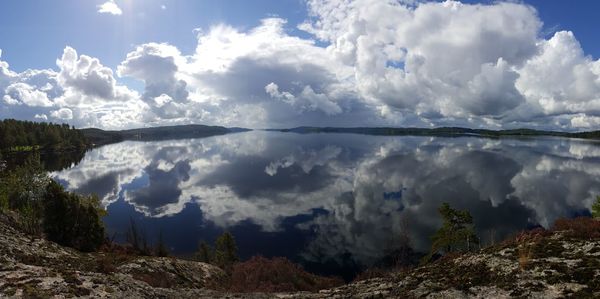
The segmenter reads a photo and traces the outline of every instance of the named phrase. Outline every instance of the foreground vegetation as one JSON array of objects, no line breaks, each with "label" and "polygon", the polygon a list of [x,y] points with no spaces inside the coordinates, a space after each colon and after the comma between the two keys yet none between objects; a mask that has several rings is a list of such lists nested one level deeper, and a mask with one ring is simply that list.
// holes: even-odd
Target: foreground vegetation
[{"label": "foreground vegetation", "polygon": [[230,273],[208,264],[166,257],[141,256],[124,252],[131,247],[113,244],[113,248],[102,247],[99,252],[83,253],[40,239],[35,240],[5,224],[4,216],[0,213],[0,296],[42,298],[57,296],[66,297],[190,298],[282,298],[332,298],[415,298],[419,297],[460,298],[534,297],[539,298],[597,298],[600,294],[600,258],[600,222],[591,218],[561,219],[551,229],[536,229],[520,233],[498,244],[478,250],[452,252],[421,266],[391,270],[347,284],[307,273],[297,266],[284,259],[255,257],[247,261],[235,263]]},{"label": "foreground vegetation", "polygon": [[50,240],[62,245],[72,247],[82,251],[93,251],[98,249],[104,241],[104,228],[101,218],[105,212],[101,207],[98,198],[94,196],[84,196],[65,191],[62,186],[50,179],[45,173],[37,155],[32,155],[23,164],[10,171],[0,171],[0,212],[11,217],[14,225],[30,235],[37,237],[44,236]]},{"label": "foreground vegetation", "polygon": [[[9,170],[0,158],[0,272],[21,270],[32,279],[38,275],[40,281],[58,273],[71,295],[81,296],[95,293],[77,285],[90,282],[108,286],[104,291],[130,291],[133,296],[176,294],[183,291],[179,288],[202,288],[191,297],[204,294],[206,287],[221,292],[314,292],[324,289],[326,295],[353,294],[364,291],[368,296],[379,294],[402,297],[421,296],[437,293],[453,296],[479,294],[484,290],[487,296],[531,296],[535,294],[544,297],[560,296],[594,297],[600,296],[600,274],[596,271],[600,266],[600,221],[592,218],[559,219],[550,230],[538,229],[520,233],[499,244],[481,250],[472,217],[468,211],[457,210],[444,203],[439,209],[442,225],[432,237],[432,247],[419,266],[411,263],[410,239],[402,238],[401,246],[390,250],[393,267],[369,270],[359,278],[360,282],[337,288],[344,283],[341,279],[314,275],[305,271],[285,258],[254,257],[246,261],[239,261],[235,239],[227,231],[212,244],[200,243],[195,259],[203,264],[169,257],[168,249],[160,234],[156,244],[149,244],[148,240],[132,220],[126,245],[115,244],[106,238],[102,218],[105,214],[97,197],[77,195],[66,190],[47,176],[38,154],[34,154],[20,165]],[[0,281],[0,294],[15,295],[20,290],[23,295],[53,295],[51,289],[42,294],[36,294],[36,286],[28,281],[18,285],[10,285]],[[25,150],[47,148],[71,148],[68,141],[33,146],[15,145],[10,150]],[[127,275],[126,282],[138,289],[128,289],[125,285],[106,281],[106,276],[117,280]],[[592,207],[591,216],[600,219],[600,196]],[[71,251],[42,240],[42,238],[79,251]],[[155,288],[180,290],[174,293],[163,293]],[[40,267],[40,273],[26,272],[32,267]],[[74,129],[63,126],[66,131]],[[50,255],[41,252],[50,250]]]},{"label": "foreground vegetation", "polygon": [[[63,187],[48,177],[39,160],[39,155],[31,155],[23,164],[8,171],[0,167],[0,223],[4,228],[6,236],[13,236],[12,240],[21,238],[12,227],[17,229],[28,240],[39,240],[46,239],[60,245],[93,254],[87,256],[68,250],[70,256],[80,260],[74,263],[81,264],[81,268],[69,266],[64,270],[62,263],[47,257],[40,257],[43,252],[30,252],[21,260],[15,256],[20,263],[59,267],[61,271],[89,271],[102,274],[111,274],[132,263],[150,262],[159,264],[153,272],[128,270],[134,280],[140,280],[153,287],[171,288],[184,283],[177,278],[165,277],[167,269],[161,269],[163,261],[154,259],[169,257],[169,251],[160,233],[156,244],[150,244],[143,230],[132,220],[127,235],[127,244],[116,244],[107,238],[101,218],[106,214],[96,196],[84,196],[65,191]],[[234,237],[226,231],[215,242],[214,247],[204,243],[200,244],[195,260],[213,265],[214,269],[196,265],[191,262],[181,261],[175,262],[183,267],[203,270],[210,269],[216,276],[209,287],[221,291],[249,292],[296,291],[317,291],[323,288],[338,286],[343,283],[342,279],[321,277],[311,274],[284,258],[269,259],[261,257],[254,257],[248,261],[240,262]],[[10,250],[5,253],[13,259],[14,250]],[[0,269],[7,267],[0,257]],[[63,248],[50,246],[57,251],[64,252]],[[35,250],[43,251],[48,249],[39,248]],[[168,258],[174,262],[178,259]],[[0,292],[3,286],[0,282]]]}]

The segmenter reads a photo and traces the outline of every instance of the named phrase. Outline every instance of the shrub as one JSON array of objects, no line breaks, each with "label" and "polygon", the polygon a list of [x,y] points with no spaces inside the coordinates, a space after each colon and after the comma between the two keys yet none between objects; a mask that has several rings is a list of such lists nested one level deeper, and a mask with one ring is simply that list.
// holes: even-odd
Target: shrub
[{"label": "shrub", "polygon": [[21,229],[26,233],[31,235],[36,236],[40,235],[42,231],[42,210],[39,206],[39,202],[27,202],[21,206],[18,216],[19,220],[18,222]]},{"label": "shrub", "polygon": [[592,214],[593,218],[600,218],[600,196],[598,196],[597,195],[596,200],[592,206]]},{"label": "shrub", "polygon": [[133,218],[130,218],[130,226],[127,232],[126,238],[128,243],[133,247],[137,254],[144,255],[148,256],[152,254],[152,250],[148,242],[148,239],[144,231],[139,229]]},{"label": "shrub", "polygon": [[6,191],[7,191],[5,186],[0,182],[0,212],[5,211],[8,209],[8,195]]},{"label": "shrub", "polygon": [[50,180],[43,170],[41,163],[40,165],[39,154],[30,156],[19,166],[10,171],[3,172],[0,178],[0,200],[5,209],[7,208],[19,212],[32,212],[24,210],[35,208],[40,209],[39,203],[42,199],[44,195],[46,187]]},{"label": "shrub", "polygon": [[48,239],[62,245],[72,247],[82,251],[96,251],[104,241],[105,236],[103,223],[101,221],[104,211],[100,208],[98,198],[93,196],[86,197],[67,192],[58,183],[51,181],[46,190],[46,194],[43,202],[44,210],[44,222],[43,220],[44,231]]},{"label": "shrub", "polygon": [[16,221],[15,226],[27,233],[33,235],[39,235],[42,230],[41,224],[43,213],[42,202],[45,192],[46,187],[50,180],[43,170],[39,160],[39,154],[35,154],[30,156],[19,166],[9,171],[0,171],[0,210],[4,211],[9,210],[16,212]]},{"label": "shrub", "polygon": [[0,212],[5,211],[7,210],[9,206],[8,195],[8,186],[3,178],[5,175],[4,171],[6,167],[6,162],[2,159],[2,155],[0,152]]},{"label": "shrub", "polygon": [[256,256],[245,262],[235,264],[232,269],[230,290],[236,292],[287,292],[306,291],[315,292],[319,290],[338,286],[344,283],[341,279],[337,278],[323,277],[306,272],[301,267],[282,257],[278,257],[270,259],[258,256]]},{"label": "shrub", "polygon": [[105,255],[103,256],[99,256],[97,259],[97,265],[96,270],[100,273],[109,274],[113,273],[117,271],[117,267],[112,257],[110,256]]},{"label": "shrub", "polygon": [[595,239],[600,238],[600,222],[592,218],[586,217],[579,217],[572,219],[566,219],[564,218],[556,220],[552,228],[553,231],[563,231],[565,234],[565,236],[580,239]]}]

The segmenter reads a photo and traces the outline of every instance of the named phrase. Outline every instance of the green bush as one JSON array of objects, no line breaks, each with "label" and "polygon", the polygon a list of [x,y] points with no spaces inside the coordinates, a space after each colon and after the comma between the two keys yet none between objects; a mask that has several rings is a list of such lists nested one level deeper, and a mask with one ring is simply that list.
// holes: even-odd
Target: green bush
[{"label": "green bush", "polygon": [[43,198],[47,184],[49,183],[50,179],[43,170],[43,168],[40,162],[39,153],[29,157],[19,166],[14,169],[3,174],[1,179],[8,203],[8,208],[18,211],[31,208],[39,203]]},{"label": "green bush", "polygon": [[3,169],[0,173],[0,211],[4,211],[11,210],[16,212],[16,225],[25,232],[34,235],[39,235],[42,230],[41,224],[42,218],[42,213],[41,202],[44,196],[46,186],[50,180],[47,175],[43,172],[42,167],[39,161],[39,155],[33,155],[28,158],[19,166],[11,170]]},{"label": "green bush", "polygon": [[41,226],[42,218],[42,211],[39,206],[39,202],[28,202],[22,206],[19,211],[19,224],[22,230],[30,235],[39,236],[42,231],[42,224]]},{"label": "green bush", "polygon": [[593,218],[599,219],[600,217],[600,196],[597,196],[596,199],[595,203],[592,206],[592,214]]},{"label": "green bush", "polygon": [[57,183],[52,181],[47,185],[46,194],[43,202],[44,214],[44,222],[43,220],[44,231],[48,239],[62,245],[72,247],[82,251],[96,251],[104,241],[105,236],[103,223],[100,221],[105,212],[100,208],[99,201],[95,196],[84,197],[73,193],[67,192]]}]

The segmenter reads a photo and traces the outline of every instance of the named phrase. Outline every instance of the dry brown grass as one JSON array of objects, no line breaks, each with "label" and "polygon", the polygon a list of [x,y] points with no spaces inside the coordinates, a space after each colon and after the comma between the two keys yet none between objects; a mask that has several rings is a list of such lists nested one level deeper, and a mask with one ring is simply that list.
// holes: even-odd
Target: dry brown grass
[{"label": "dry brown grass", "polygon": [[564,232],[565,236],[574,238],[579,239],[596,239],[600,238],[600,221],[593,218],[587,217],[577,217],[579,218],[569,219],[563,218],[556,220],[552,228],[553,231],[559,231]]},{"label": "dry brown grass", "polygon": [[101,246],[99,250],[99,254],[96,260],[96,271],[102,273],[108,274],[116,272],[118,266],[128,262],[138,257],[137,252],[130,246],[126,245],[122,245],[112,242],[107,241]]},{"label": "dry brown grass", "polygon": [[533,257],[533,251],[535,244],[528,243],[526,244],[521,244],[518,248],[518,258],[519,268],[522,272],[523,271],[527,270]]},{"label": "dry brown grass", "polygon": [[391,270],[380,268],[369,268],[357,275],[353,280],[354,282],[367,280],[377,278],[381,278],[386,277],[390,275]]},{"label": "dry brown grass", "polygon": [[304,291],[315,292],[319,290],[338,286],[344,283],[340,278],[324,277],[312,274],[305,271],[298,265],[293,263],[287,259],[282,257],[277,257],[270,259],[258,256],[256,256],[245,262],[234,264],[231,275],[230,290],[234,292],[289,292]]},{"label": "dry brown grass", "polygon": [[536,243],[549,236],[553,233],[543,228],[536,228],[534,229],[519,232],[511,237],[506,239],[499,244],[502,246],[508,246],[519,245],[527,243]]}]

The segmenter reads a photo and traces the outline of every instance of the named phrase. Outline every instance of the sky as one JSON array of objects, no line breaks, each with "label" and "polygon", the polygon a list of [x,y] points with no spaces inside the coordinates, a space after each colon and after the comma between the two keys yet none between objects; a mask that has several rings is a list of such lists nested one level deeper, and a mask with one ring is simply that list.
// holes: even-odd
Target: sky
[{"label": "sky", "polygon": [[58,0],[52,1],[10,0],[0,3],[0,119],[8,118],[66,123],[81,127],[119,129],[191,123],[256,128],[279,128],[299,126],[459,126],[496,129],[519,127],[575,131],[600,129],[600,42],[598,38],[600,1],[571,2],[542,0],[512,1],[326,0],[214,0]]}]

